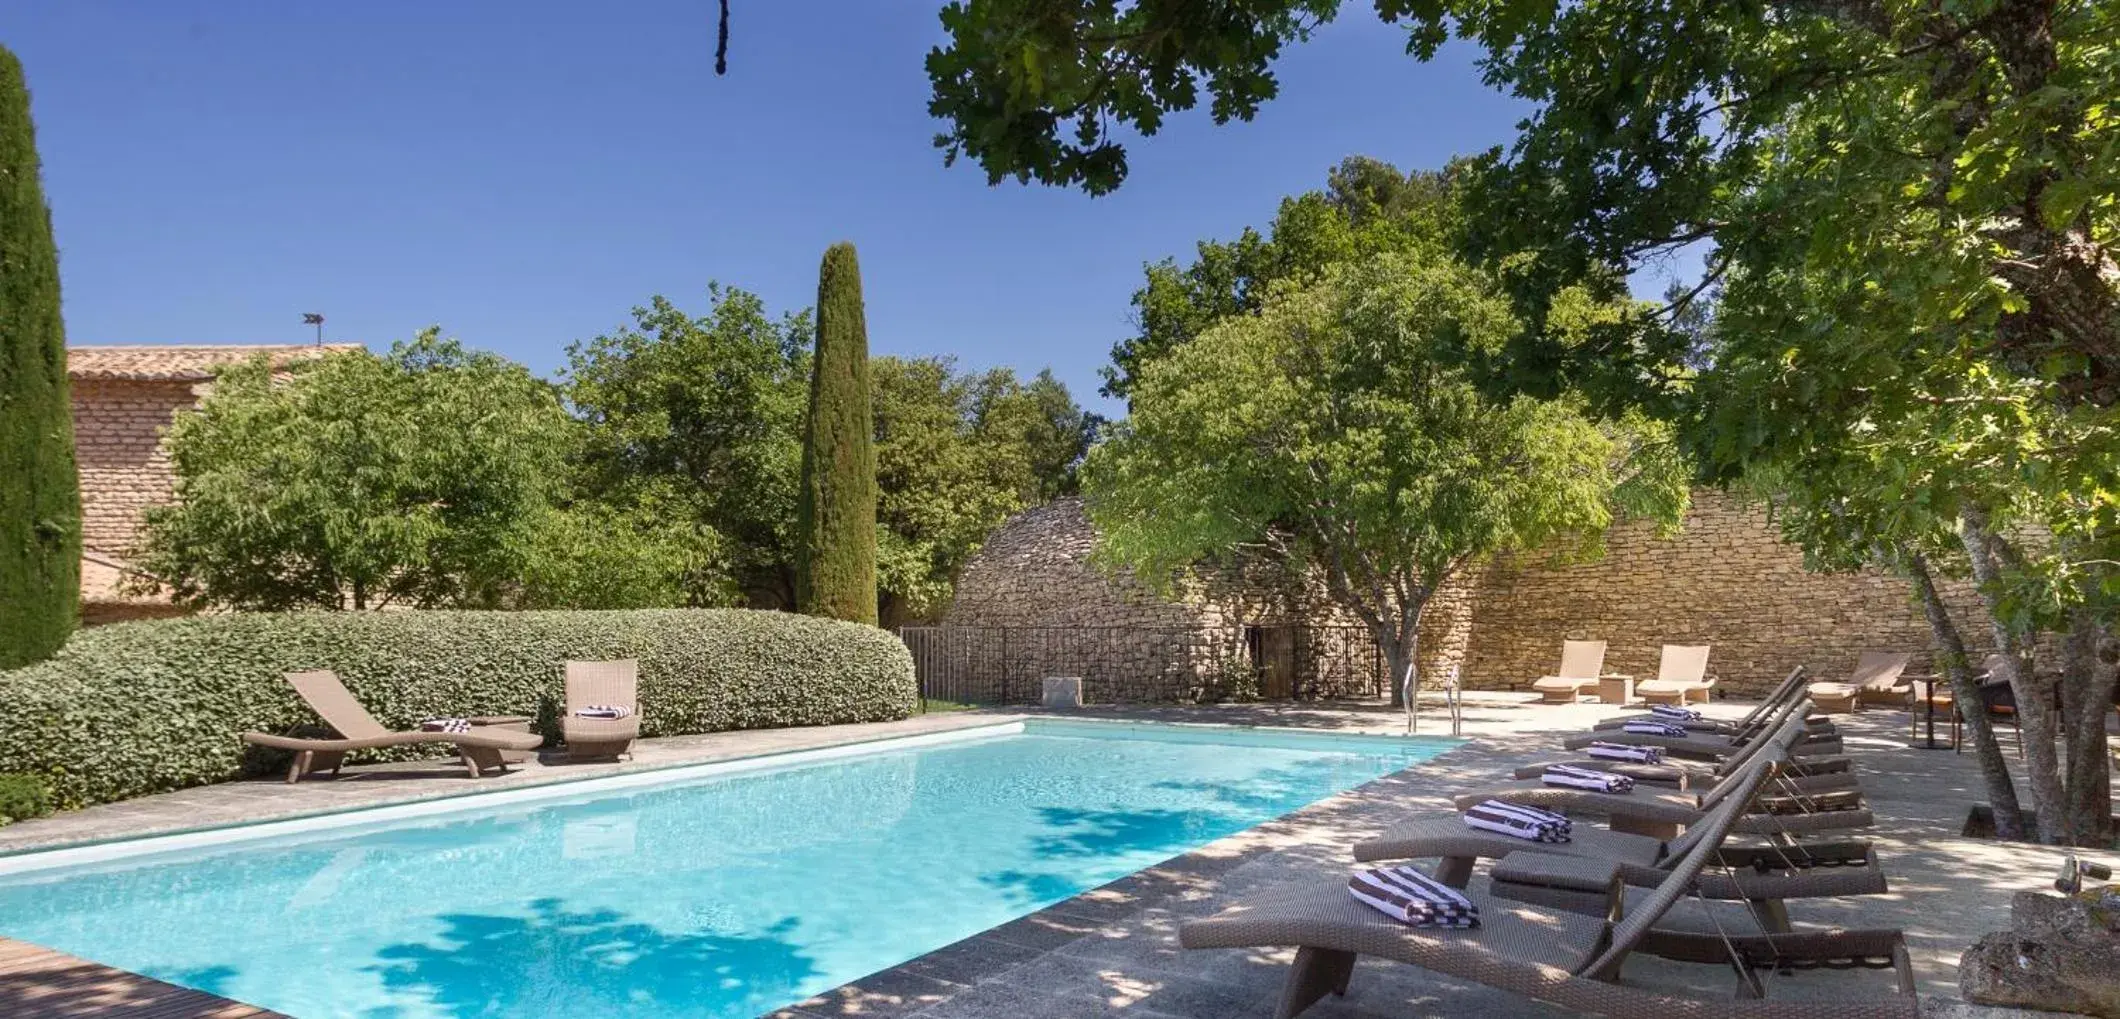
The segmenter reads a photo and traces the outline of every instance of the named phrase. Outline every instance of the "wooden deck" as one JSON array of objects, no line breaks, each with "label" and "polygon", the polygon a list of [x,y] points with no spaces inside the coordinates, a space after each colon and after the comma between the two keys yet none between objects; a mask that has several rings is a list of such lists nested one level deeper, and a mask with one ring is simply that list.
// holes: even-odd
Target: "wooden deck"
[{"label": "wooden deck", "polygon": [[28,943],[0,938],[0,1015],[12,1019],[252,1019],[287,1019],[280,1014],[80,959]]}]

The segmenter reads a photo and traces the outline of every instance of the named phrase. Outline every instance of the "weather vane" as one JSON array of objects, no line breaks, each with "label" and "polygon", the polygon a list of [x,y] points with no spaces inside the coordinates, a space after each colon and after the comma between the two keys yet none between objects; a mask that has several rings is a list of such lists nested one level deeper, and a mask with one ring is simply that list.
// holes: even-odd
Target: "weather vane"
[{"label": "weather vane", "polygon": [[316,326],[316,345],[321,348],[322,342],[322,333],[324,317],[321,313],[304,313],[302,317],[303,324]]}]

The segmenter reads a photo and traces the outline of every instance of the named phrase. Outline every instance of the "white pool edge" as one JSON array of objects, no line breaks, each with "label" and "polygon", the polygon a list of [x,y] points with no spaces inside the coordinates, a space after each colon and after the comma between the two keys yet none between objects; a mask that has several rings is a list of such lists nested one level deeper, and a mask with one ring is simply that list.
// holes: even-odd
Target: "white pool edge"
[{"label": "white pool edge", "polygon": [[1026,726],[1021,719],[932,733],[858,741],[808,749],[774,752],[697,764],[651,769],[578,780],[549,782],[497,791],[351,809],[305,816],[50,849],[0,857],[0,878],[201,849],[214,849],[265,840],[303,836],[340,829],[482,811],[500,807],[591,796],[726,775],[794,767],[838,759],[1024,733]]}]

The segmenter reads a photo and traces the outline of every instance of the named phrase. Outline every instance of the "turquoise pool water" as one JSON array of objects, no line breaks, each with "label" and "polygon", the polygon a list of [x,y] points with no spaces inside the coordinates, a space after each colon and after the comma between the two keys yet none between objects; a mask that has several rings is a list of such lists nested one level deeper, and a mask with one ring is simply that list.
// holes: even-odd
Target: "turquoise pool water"
[{"label": "turquoise pool water", "polygon": [[858,978],[1446,750],[1453,741],[1289,737],[1148,727],[1032,723],[1023,733],[724,776],[667,786],[332,832],[297,843],[254,843],[0,880],[0,933],[308,1019],[594,1015],[646,1019],[753,1016]]}]

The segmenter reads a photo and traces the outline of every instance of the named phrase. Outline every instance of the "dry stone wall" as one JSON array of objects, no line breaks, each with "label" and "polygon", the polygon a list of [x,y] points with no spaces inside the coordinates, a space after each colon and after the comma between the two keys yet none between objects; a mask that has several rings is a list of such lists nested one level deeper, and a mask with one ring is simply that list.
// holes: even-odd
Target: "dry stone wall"
[{"label": "dry stone wall", "polygon": [[[1800,549],[1783,541],[1765,511],[1714,491],[1697,491],[1680,535],[1661,539],[1647,523],[1620,524],[1608,534],[1606,555],[1592,562],[1553,566],[1533,558],[1494,565],[1480,587],[1465,672],[1466,685],[1484,689],[1522,688],[1557,667],[1563,639],[1606,640],[1606,670],[1653,678],[1664,643],[1711,645],[1709,668],[1728,694],[1761,694],[1801,663],[1817,678],[1843,677],[1861,650],[1915,652],[1917,672],[1929,668],[1930,632],[1904,581],[1881,573],[1823,574],[1806,571]],[[1956,608],[1966,639],[1977,642],[1982,632],[1973,625],[1976,594],[1968,584],[1945,582],[1945,593]]]},{"label": "dry stone wall", "polygon": [[[1660,539],[1647,524],[1623,524],[1608,534],[1606,555],[1596,561],[1558,565],[1534,556],[1505,561],[1449,586],[1431,601],[1423,627],[1421,667],[1427,687],[1457,670],[1468,689],[1519,689],[1556,667],[1563,638],[1607,640],[1606,670],[1653,677],[1662,643],[1710,643],[1710,666],[1727,694],[1761,694],[1799,663],[1823,679],[1842,675],[1864,649],[1916,652],[1916,669],[1927,669],[1928,630],[1903,581],[1877,573],[1819,575],[1805,570],[1800,550],[1782,541],[1765,512],[1712,491],[1701,491],[1679,536]],[[1263,564],[1210,564],[1165,598],[1124,573],[1108,575],[1090,562],[1096,536],[1077,499],[1063,499],[1020,515],[999,529],[963,570],[945,626],[960,645],[936,651],[923,669],[979,679],[982,699],[1031,700],[1042,675],[1082,675],[1091,701],[1192,699],[1216,693],[1214,678],[1226,663],[1266,665],[1278,652],[1292,658],[1295,696],[1370,696],[1382,692],[1383,668],[1360,622],[1325,598],[1318,584]],[[1949,582],[1945,588],[1964,625],[1977,617],[1970,585]],[[1273,647],[1275,627],[1292,634],[1293,652]],[[1246,631],[1253,626],[1268,632],[1264,644]],[[1976,644],[1982,631],[1968,624],[1965,635]]]},{"label": "dry stone wall", "polygon": [[[999,529],[960,574],[943,635],[908,639],[936,641],[925,658],[917,642],[914,650],[924,669],[958,679],[976,699],[1031,700],[1043,675],[1079,675],[1092,702],[1202,699],[1225,695],[1228,672],[1275,659],[1289,675],[1289,688],[1300,697],[1365,696],[1383,692],[1386,677],[1373,640],[1359,619],[1330,601],[1314,578],[1294,576],[1269,561],[1239,561],[1202,565],[1164,595],[1125,572],[1108,573],[1090,561],[1096,536],[1079,499],[1067,498],[1022,513]],[[1471,584],[1449,585],[1431,601],[1422,631],[1421,672],[1433,684],[1463,659],[1472,631]]]}]

